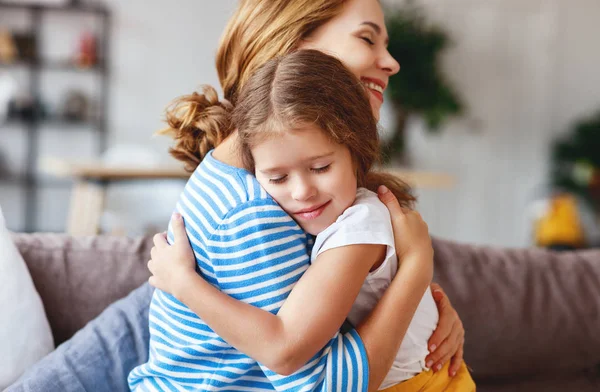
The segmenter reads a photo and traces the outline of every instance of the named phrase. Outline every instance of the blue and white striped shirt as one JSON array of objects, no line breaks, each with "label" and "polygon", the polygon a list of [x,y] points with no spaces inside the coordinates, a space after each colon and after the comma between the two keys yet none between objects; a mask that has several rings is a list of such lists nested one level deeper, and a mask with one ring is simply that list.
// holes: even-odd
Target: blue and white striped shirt
[{"label": "blue and white striped shirt", "polygon": [[[199,271],[206,280],[232,297],[276,314],[296,283],[309,266],[309,238],[264,190],[248,171],[230,166],[216,160],[210,151],[191,177],[177,203],[177,209],[185,219],[187,233],[194,251]],[[184,304],[165,292],[155,290],[150,307],[150,346],[149,361],[133,370],[128,379],[131,389],[140,391],[366,391],[368,384],[368,363],[363,343],[355,330],[334,336],[325,347],[297,372],[288,376],[278,375],[234,348],[222,339]],[[171,243],[174,235],[169,227],[168,239]]]}]

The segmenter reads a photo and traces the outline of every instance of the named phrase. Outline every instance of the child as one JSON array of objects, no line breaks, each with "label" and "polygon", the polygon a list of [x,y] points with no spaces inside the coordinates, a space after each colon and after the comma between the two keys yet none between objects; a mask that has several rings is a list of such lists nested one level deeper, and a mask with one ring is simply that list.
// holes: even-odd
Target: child
[{"label": "child", "polygon": [[[333,252],[367,245],[372,257],[364,259],[361,267],[369,273],[366,277],[359,271],[339,277],[341,281],[359,279],[364,282],[358,293],[350,290],[345,294],[353,301],[351,311],[341,304],[340,311],[346,313],[350,322],[357,326],[374,307],[397,272],[398,263],[389,213],[373,192],[378,184],[385,184],[406,206],[413,201],[403,183],[388,175],[370,171],[378,155],[378,141],[376,123],[368,109],[369,103],[362,85],[338,60],[316,51],[305,50],[272,60],[255,73],[242,90],[233,113],[233,122],[238,128],[244,162],[263,188],[306,232],[317,236],[311,254],[312,264],[327,263],[333,275],[337,265],[326,257]],[[294,291],[276,315],[236,303],[207,283],[185,284],[189,270],[174,268],[167,272],[165,268],[152,269],[152,260],[149,265],[154,275],[151,282],[164,290],[175,293],[217,333],[235,347],[260,361],[266,351],[275,350],[281,335],[291,337],[282,332],[277,319],[286,317],[286,305],[293,300],[324,301],[317,297],[294,298]],[[474,391],[475,387],[465,367],[451,380],[445,372],[431,373],[424,360],[428,353],[427,342],[437,324],[438,315],[436,306],[429,290],[418,292],[420,302],[391,368],[380,387],[392,391],[417,390],[449,390]],[[265,340],[256,330],[270,331]],[[188,302],[185,298],[198,298]]]},{"label": "child", "polygon": [[[357,391],[374,390],[385,376],[420,299],[420,295],[428,288],[432,273],[432,248],[424,223],[417,219],[408,219],[400,225],[407,238],[419,238],[410,246],[399,246],[406,254],[403,266],[386,292],[388,300],[381,300],[369,317],[370,321],[342,335],[338,331],[377,256],[372,245],[359,245],[333,249],[318,257],[323,263],[309,268],[309,238],[293,219],[268,195],[249,171],[239,168],[239,154],[231,154],[238,133],[231,125],[231,104],[218,102],[215,91],[207,88],[204,94],[184,98],[186,116],[174,116],[169,124],[193,146],[189,155],[201,161],[183,191],[177,210],[185,218],[193,252],[186,240],[191,259],[195,261],[186,275],[200,279],[199,286],[181,281],[167,293],[156,289],[149,310],[150,347],[148,362],[134,369],[128,379],[131,390],[157,390],[326,391],[339,389]],[[264,339],[264,329],[248,329],[255,337],[248,340],[262,343],[263,350],[252,358],[237,350],[238,346],[206,323],[222,313],[220,307],[210,315],[196,316],[195,307],[178,294],[196,288],[213,290],[235,306],[244,305],[254,313],[257,307],[268,311],[259,313],[286,320],[286,330],[279,340]],[[309,53],[290,58],[287,70],[313,68]],[[233,113],[252,107],[252,102],[240,97]],[[368,110],[367,122],[374,130],[374,121]],[[399,308],[407,309],[405,313],[389,318]],[[367,110],[368,106],[353,105],[353,110]],[[192,301],[208,299],[209,295],[193,297]],[[373,356],[369,347],[374,347],[378,356]],[[194,271],[195,265],[205,280]],[[288,90],[297,88],[287,82]],[[252,324],[250,319],[241,322]]]}]

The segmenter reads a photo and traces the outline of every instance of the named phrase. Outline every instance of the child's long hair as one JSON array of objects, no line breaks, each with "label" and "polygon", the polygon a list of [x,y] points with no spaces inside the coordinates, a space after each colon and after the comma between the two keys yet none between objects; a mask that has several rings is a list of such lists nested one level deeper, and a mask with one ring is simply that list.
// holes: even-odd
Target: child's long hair
[{"label": "child's long hair", "polygon": [[373,165],[377,163],[380,155],[377,124],[372,112],[367,92],[361,82],[337,59],[316,50],[302,50],[270,60],[252,75],[238,96],[237,103],[233,111],[233,123],[238,129],[245,166],[254,172],[254,162],[250,151],[252,147],[271,135],[289,130],[299,129],[308,124],[317,125],[333,142],[346,146],[350,151],[357,174],[357,185],[375,191],[379,185],[385,185],[393,192],[403,206],[411,207],[415,200],[407,184],[391,174],[372,171]]},{"label": "child's long hair", "polygon": [[216,66],[219,79],[226,101],[220,103],[214,88],[204,85],[203,94],[195,93],[179,97],[173,101],[166,114],[167,126],[158,133],[172,135],[176,141],[170,152],[176,158],[184,162],[188,171],[193,171],[209,150],[215,147],[234,130],[223,113],[230,107],[229,101],[234,105],[239,91],[254,72],[269,60],[289,53],[297,49],[302,40],[308,37],[313,31],[341,13],[346,0],[240,0],[236,10],[230,19],[219,44],[216,59]]}]

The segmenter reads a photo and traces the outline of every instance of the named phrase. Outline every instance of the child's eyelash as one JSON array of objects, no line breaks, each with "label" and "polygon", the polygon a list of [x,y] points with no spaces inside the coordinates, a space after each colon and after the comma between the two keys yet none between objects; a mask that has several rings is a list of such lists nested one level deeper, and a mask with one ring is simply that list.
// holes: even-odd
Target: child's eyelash
[{"label": "child's eyelash", "polygon": [[273,179],[269,179],[269,182],[273,184],[280,184],[284,182],[286,180],[287,176],[284,176],[279,178]]},{"label": "child's eyelash", "polygon": [[[315,173],[317,173],[317,174],[326,172],[330,169],[331,165],[331,164],[325,166],[317,168],[311,168],[310,170]],[[276,184],[280,184],[286,181],[287,177],[287,175],[284,176],[279,178],[271,179],[269,179],[269,183]]]},{"label": "child's eyelash", "polygon": [[317,173],[322,173],[328,171],[331,166],[331,164],[327,165],[323,167],[310,169],[314,172]]}]

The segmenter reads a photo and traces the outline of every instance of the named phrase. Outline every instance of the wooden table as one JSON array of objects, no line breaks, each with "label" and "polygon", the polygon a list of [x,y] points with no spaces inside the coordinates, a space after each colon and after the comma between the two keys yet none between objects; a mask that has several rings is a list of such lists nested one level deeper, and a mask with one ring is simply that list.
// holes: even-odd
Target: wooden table
[{"label": "wooden table", "polygon": [[78,236],[98,234],[100,220],[104,207],[107,186],[111,183],[125,181],[135,181],[169,179],[180,179],[186,181],[190,175],[180,167],[123,167],[112,166],[96,162],[80,163],[51,157],[47,157],[40,160],[40,169],[44,172],[55,176],[73,179],[75,183],[72,190],[67,223],[67,233]]},{"label": "wooden table", "polygon": [[[67,232],[72,235],[94,235],[98,233],[100,220],[104,207],[106,187],[111,183],[121,181],[134,181],[168,179],[175,179],[188,180],[189,174],[180,167],[131,167],[111,166],[97,162],[82,163],[64,160],[59,158],[46,157],[40,160],[40,169],[44,172],[55,176],[73,179],[75,183],[71,196],[67,226]],[[399,168],[383,168],[400,177],[415,188],[427,188],[442,189],[452,187],[455,183],[455,178],[449,174],[418,171]]]}]

